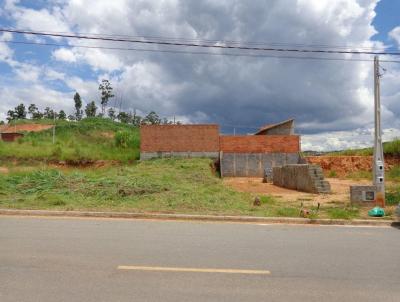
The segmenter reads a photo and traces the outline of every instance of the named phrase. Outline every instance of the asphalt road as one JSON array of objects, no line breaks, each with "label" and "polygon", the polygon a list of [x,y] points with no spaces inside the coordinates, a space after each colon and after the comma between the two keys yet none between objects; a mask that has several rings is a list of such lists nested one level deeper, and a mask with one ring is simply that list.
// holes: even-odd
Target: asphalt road
[{"label": "asphalt road", "polygon": [[[38,301],[42,302],[71,301],[295,301],[400,301],[400,230],[395,228],[374,228],[268,225],[127,220],[0,217],[0,301]],[[119,266],[127,266],[133,270],[118,269]]]}]

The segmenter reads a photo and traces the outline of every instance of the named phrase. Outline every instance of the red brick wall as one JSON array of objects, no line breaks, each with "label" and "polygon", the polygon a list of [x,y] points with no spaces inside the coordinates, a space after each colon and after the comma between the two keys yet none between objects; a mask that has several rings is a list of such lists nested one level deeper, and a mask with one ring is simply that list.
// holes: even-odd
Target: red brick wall
[{"label": "red brick wall", "polygon": [[140,128],[141,142],[141,152],[189,152],[187,151],[196,152],[219,152],[219,125],[145,125]]},{"label": "red brick wall", "polygon": [[239,153],[274,153],[278,152],[287,153],[294,153],[300,151],[300,141],[299,136],[293,135],[288,136],[280,135],[249,135],[247,136],[220,136],[220,150],[224,152]]}]

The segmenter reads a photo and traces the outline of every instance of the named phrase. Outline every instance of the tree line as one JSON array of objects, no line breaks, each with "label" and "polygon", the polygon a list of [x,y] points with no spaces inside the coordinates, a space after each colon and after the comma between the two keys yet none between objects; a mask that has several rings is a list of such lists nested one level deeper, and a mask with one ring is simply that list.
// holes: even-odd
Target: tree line
[{"label": "tree line", "polygon": [[[87,118],[94,117],[107,117],[114,121],[118,121],[122,123],[131,124],[138,126],[145,124],[172,124],[176,121],[171,121],[166,118],[160,118],[158,114],[154,111],[152,111],[144,117],[138,115],[134,112],[117,111],[114,107],[107,108],[109,101],[114,97],[112,85],[108,80],[102,80],[99,87],[101,102],[100,101],[101,111],[98,112],[98,108],[94,100],[90,102],[82,109],[82,100],[78,92],[75,93],[73,97],[75,111],[73,113],[67,116],[64,110],[57,112],[49,107],[45,107],[44,111],[40,111],[35,104],[31,104],[27,107],[22,103],[18,105],[13,109],[8,110],[6,120],[10,123],[15,120],[30,118],[34,120],[47,119],[67,120],[74,121],[79,121],[86,116]],[[175,123],[180,124],[180,121]]]}]

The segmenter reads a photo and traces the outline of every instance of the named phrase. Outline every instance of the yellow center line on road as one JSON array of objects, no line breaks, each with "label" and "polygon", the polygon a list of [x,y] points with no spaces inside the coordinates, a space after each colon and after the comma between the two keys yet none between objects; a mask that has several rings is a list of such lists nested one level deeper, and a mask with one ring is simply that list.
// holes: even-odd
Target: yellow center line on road
[{"label": "yellow center line on road", "polygon": [[124,266],[122,265],[117,267],[118,270],[126,270],[149,271],[173,272],[184,272],[207,273],[215,273],[238,274],[242,274],[265,275],[269,275],[271,271],[265,270],[256,270],[234,269],[227,269],[205,268],[195,268],[173,267],[168,267],[146,266]]}]

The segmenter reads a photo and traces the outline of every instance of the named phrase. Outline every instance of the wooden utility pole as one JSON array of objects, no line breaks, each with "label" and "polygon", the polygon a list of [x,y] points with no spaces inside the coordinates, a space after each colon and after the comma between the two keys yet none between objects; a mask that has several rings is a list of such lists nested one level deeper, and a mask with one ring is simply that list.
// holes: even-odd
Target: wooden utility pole
[{"label": "wooden utility pole", "polygon": [[373,164],[373,183],[376,187],[377,192],[376,197],[376,204],[384,208],[385,204],[385,191],[384,168],[384,164],[383,147],[382,140],[381,117],[380,92],[380,79],[381,75],[379,71],[379,57],[375,55],[374,62],[374,100],[375,106],[374,110],[375,114],[375,137],[374,141]]}]

